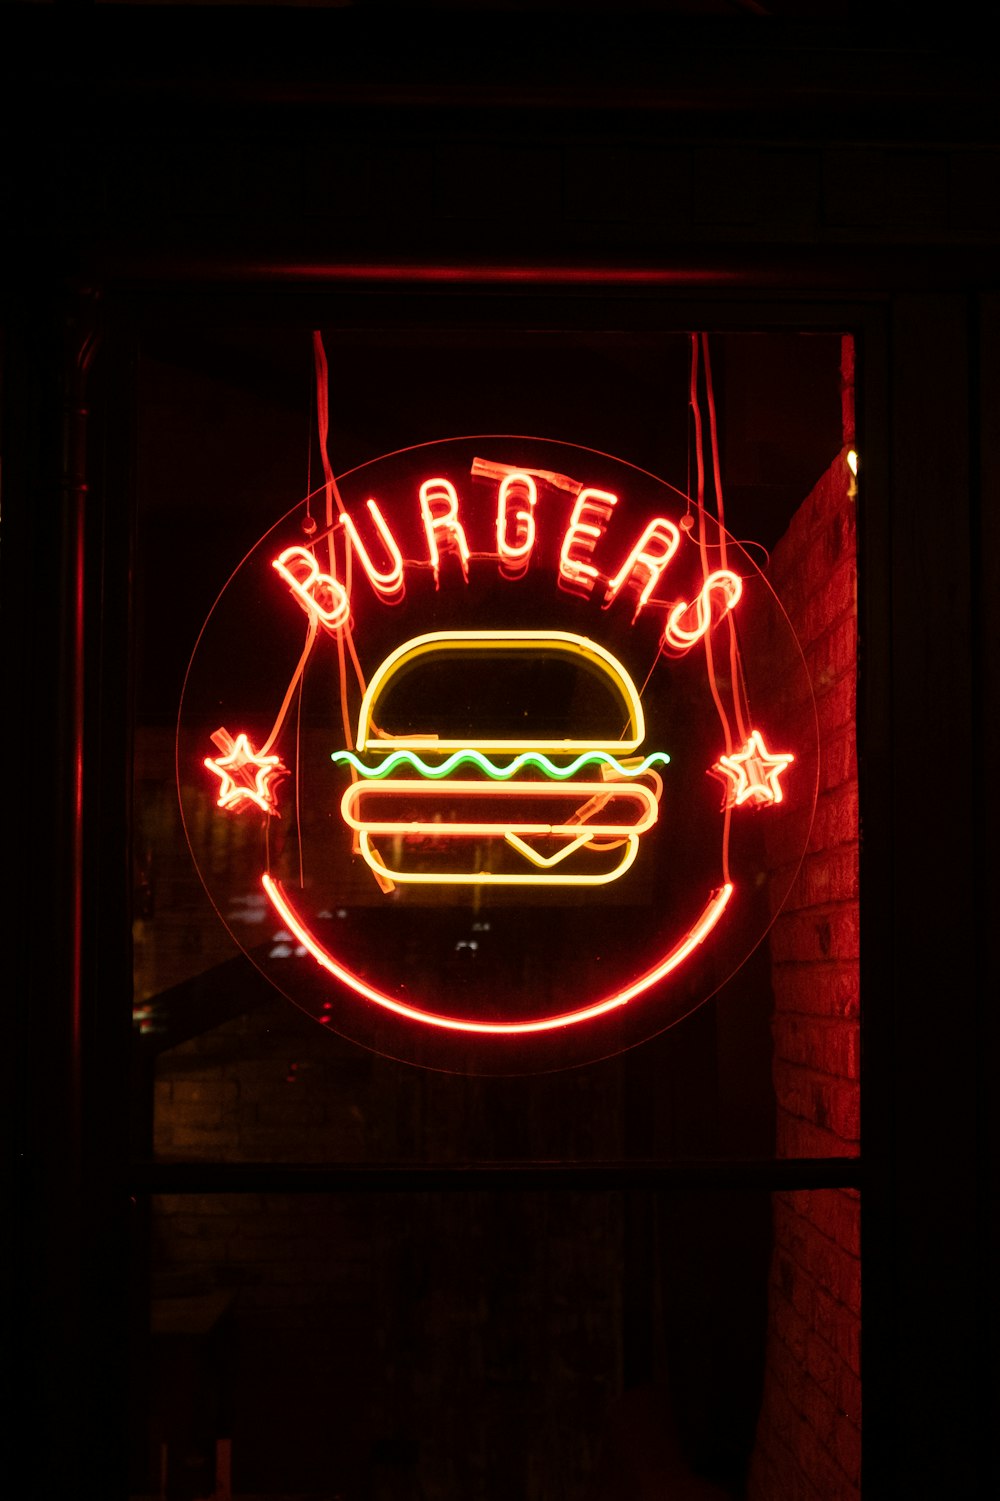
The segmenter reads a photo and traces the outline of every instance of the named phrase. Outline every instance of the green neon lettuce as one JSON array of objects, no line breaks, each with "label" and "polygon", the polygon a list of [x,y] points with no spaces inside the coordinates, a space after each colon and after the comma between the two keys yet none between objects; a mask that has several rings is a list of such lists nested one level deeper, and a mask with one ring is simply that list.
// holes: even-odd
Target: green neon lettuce
[{"label": "green neon lettuce", "polygon": [[442,779],[463,763],[470,762],[493,780],[508,780],[527,766],[533,766],[555,780],[566,780],[588,765],[608,766],[624,778],[639,776],[657,764],[666,765],[671,758],[665,753],[655,752],[648,755],[636,766],[625,766],[609,753],[601,751],[583,753],[567,766],[558,766],[543,754],[535,752],[519,753],[505,766],[497,765],[481,752],[473,750],[458,750],[438,765],[430,765],[419,756],[407,750],[397,750],[373,766],[367,765],[352,752],[344,750],[332,753],[332,760],[339,764],[348,764],[365,777],[374,779],[385,778],[401,765],[408,765],[428,779]]}]

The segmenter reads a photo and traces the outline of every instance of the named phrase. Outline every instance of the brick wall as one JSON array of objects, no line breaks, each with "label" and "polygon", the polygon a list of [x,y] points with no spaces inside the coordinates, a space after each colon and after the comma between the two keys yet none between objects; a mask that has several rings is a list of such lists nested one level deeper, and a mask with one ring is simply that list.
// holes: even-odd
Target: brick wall
[{"label": "brick wall", "polygon": [[[773,1023],[777,1151],[780,1156],[854,1154],[859,1140],[858,806],[855,737],[856,624],[854,483],[842,455],[821,478],[772,556],[771,578],[803,646],[815,692],[821,751],[817,806],[805,858],[788,900],[772,931]],[[769,1331],[764,1394],[748,1493],[750,1501],[840,1501],[860,1494],[860,1322],[859,1197],[853,1190],[777,1194],[774,1206],[774,1248],[769,1289]],[[845,448],[853,441],[851,345],[844,340]],[[768,850],[772,869],[786,863],[791,851],[776,844]]]}]

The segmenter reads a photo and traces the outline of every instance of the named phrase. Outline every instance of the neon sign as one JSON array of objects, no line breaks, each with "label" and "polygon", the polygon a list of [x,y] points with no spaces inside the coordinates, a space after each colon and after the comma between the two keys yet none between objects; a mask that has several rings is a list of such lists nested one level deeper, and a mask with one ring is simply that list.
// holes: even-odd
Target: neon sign
[{"label": "neon sign", "polygon": [[350,619],[350,605],[347,592],[343,585],[329,574],[321,571],[318,561],[310,550],[303,546],[294,546],[284,550],[271,564],[285,581],[306,612],[331,633],[341,632]]},{"label": "neon sign", "polygon": [[599,577],[598,569],[588,560],[602,536],[618,499],[617,495],[586,487],[578,496],[562,544],[559,557],[560,585],[588,594]]},{"label": "neon sign", "polygon": [[532,475],[514,473],[504,475],[499,488],[496,528],[496,544],[501,570],[509,579],[521,578],[527,570],[537,534],[534,512],[537,501],[537,486]]},{"label": "neon sign", "polygon": [[[362,700],[356,744],[388,759],[369,768],[348,752],[333,752],[333,759],[364,775],[345,790],[340,809],[346,825],[360,835],[359,851],[375,873],[394,882],[435,885],[530,886],[544,881],[576,886],[603,885],[619,878],[634,862],[640,836],[656,823],[662,779],[654,773],[647,786],[631,778],[670,760],[665,752],[652,752],[630,768],[613,754],[636,751],[645,731],[640,697],[626,669],[608,652],[592,640],[562,632],[479,632],[435,632],[401,644],[376,671]],[[539,654],[602,674],[617,710],[614,729],[624,717],[629,734],[601,742],[520,732],[516,739],[486,735],[457,742],[449,738],[399,735],[373,730],[380,697],[389,692],[397,675],[420,661],[432,664],[441,653],[473,661],[495,655],[529,662]],[[375,850],[374,836],[434,836],[452,858],[433,871],[389,868]],[[566,866],[576,851],[601,851],[609,839],[621,853],[609,869]],[[483,860],[481,850],[495,840],[505,843],[520,857],[512,871]],[[453,753],[436,766],[412,754],[415,750]],[[450,777],[464,763],[480,775],[475,779]],[[504,766],[491,761],[486,752],[514,752]],[[597,765],[602,780],[572,777]],[[403,764],[410,775],[386,780]],[[444,797],[434,785],[448,779]]]},{"label": "neon sign", "polygon": [[[619,497],[588,487],[579,492],[559,550],[559,586],[587,595],[600,580],[606,587],[602,604],[609,607],[637,575],[643,579],[632,621],[648,603],[678,548],[681,532],[671,520],[658,516],[648,523],[614,578],[604,579],[589,559],[605,531]],[[538,493],[532,475],[511,473],[501,481],[496,524],[496,557],[506,577],[521,578],[528,569],[537,532],[533,515]],[[345,586],[325,572],[309,549],[298,544],[282,552],[272,563],[305,608],[333,633],[344,631],[350,620],[350,604]],[[687,651],[740,602],[743,585],[739,576],[726,568],[708,573],[695,600],[675,603],[663,627],[664,641],[677,652]],[[471,555],[454,484],[437,477],[420,484],[419,503],[435,585],[440,586],[442,556],[455,556],[467,582]],[[367,505],[393,565],[387,573],[375,569],[352,517],[346,513],[338,518],[376,593],[389,604],[405,594],[405,569],[400,549],[377,504],[369,498]],[[510,502],[520,493],[527,499],[528,510],[515,507],[513,520],[517,542],[510,541]]]},{"label": "neon sign", "polygon": [[205,766],[220,778],[217,806],[223,810],[237,812],[253,807],[272,817],[277,813],[276,782],[287,773],[278,756],[255,753],[246,735],[241,733],[234,739],[223,730],[218,730],[211,737],[223,752],[222,756],[205,758]]},{"label": "neon sign", "polygon": [[339,520],[349,540],[350,546],[358,557],[371,586],[384,602],[391,604],[400,600],[404,592],[403,560],[395,540],[375,500],[368,499],[367,506],[379,536],[391,561],[391,567],[387,570],[376,569],[352,517],[345,513]]},{"label": "neon sign", "polygon": [[625,1006],[663,980],[683,963],[709,936],[722,915],[732,895],[732,884],[727,884],[711,896],[698,920],[652,971],[616,993],[575,1011],[525,1022],[484,1022],[441,1015],[404,1004],[367,984],[335,960],[317,941],[308,928],[302,923],[281,887],[266,874],[262,879],[265,890],[282,920],[322,968],[373,1003],[408,1019],[451,1031],[511,1036],[553,1031],[577,1023],[590,1021]]},{"label": "neon sign", "polygon": [[226,633],[200,643],[191,667],[234,729],[208,729],[218,754],[199,754],[214,789],[214,817],[261,829],[257,888],[304,957],[272,978],[322,1018],[381,1048],[386,1024],[403,1028],[392,1050],[423,1058],[408,1029],[492,1043],[506,1060],[518,1038],[550,1063],[586,1055],[569,1036],[646,1035],[709,994],[753,943],[741,894],[744,827],[813,795],[815,751],[788,744],[789,729],[744,659],[740,623],[774,599],[749,557],[701,515],[692,527],[689,500],[623,464],[573,449],[534,440],[463,440],[382,460],[338,482],[323,529],[301,527],[294,511],[261,541],[245,563],[268,659],[287,667],[255,701],[225,705]]},{"label": "neon sign", "polygon": [[[697,597],[690,603],[679,603],[671,611],[664,627],[664,639],[668,646],[679,652],[687,651],[706,635],[719,618],[734,609],[742,595],[742,580],[729,570],[717,570],[707,576]],[[714,615],[713,608],[717,603]]]},{"label": "neon sign", "polygon": [[782,802],[784,794],[778,778],[795,759],[791,753],[773,754],[768,751],[760,732],[753,730],[743,748],[738,753],[722,756],[713,768],[727,784],[727,805],[738,807],[748,802],[761,804]]},{"label": "neon sign", "polygon": [[457,554],[464,579],[468,579],[469,549],[464,530],[459,519],[459,503],[455,488],[449,480],[437,478],[425,481],[420,487],[419,499],[436,586],[440,581],[441,550]]},{"label": "neon sign", "polygon": [[647,525],[619,572],[609,584],[604,600],[605,608],[612,604],[626,584],[631,583],[639,569],[645,570],[645,582],[638,596],[633,617],[633,622],[650,598],[662,575],[677,549],[681,535],[677,526],[665,518],[657,517]]}]

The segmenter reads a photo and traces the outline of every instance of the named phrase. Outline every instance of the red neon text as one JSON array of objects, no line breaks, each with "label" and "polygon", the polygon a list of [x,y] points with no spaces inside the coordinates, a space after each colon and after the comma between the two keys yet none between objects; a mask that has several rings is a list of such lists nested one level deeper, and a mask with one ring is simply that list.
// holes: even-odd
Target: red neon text
[{"label": "red neon text", "polygon": [[590,488],[581,491],[576,501],[562,545],[559,564],[560,586],[588,595],[599,576],[597,568],[584,559],[592,554],[607,525],[614,507],[617,503],[617,495]]},{"label": "red neon text", "polygon": [[[661,593],[664,576],[681,551],[682,528],[662,515],[649,519],[613,577],[593,562],[619,497],[593,487],[581,487],[559,542],[557,582],[560,588],[590,598],[597,588],[603,608],[609,608],[626,593],[634,600],[632,623],[651,605],[666,613],[662,645],[673,652],[686,652],[738,604],[744,587],[740,576],[725,567],[707,574],[696,596],[667,605]],[[537,508],[539,483],[547,478],[542,473],[477,462],[478,471],[500,470],[493,524],[494,540],[489,552],[472,553],[461,513],[461,502],[454,483],[440,476],[419,485],[419,504],[435,586],[439,589],[443,559],[456,559],[468,584],[472,557],[497,559],[502,576],[516,581],[526,575],[538,541]],[[346,629],[350,620],[350,577],[343,584],[331,573],[322,572],[312,550],[297,544],[288,548],[272,563],[315,622],[334,634]],[[397,604],[405,594],[407,561],[390,525],[374,499],[366,502],[372,527],[383,552],[378,566],[363,539],[357,521],[344,511],[337,520],[347,544],[380,601]]]},{"label": "red neon text", "polygon": [[649,599],[677,549],[681,536],[676,525],[667,519],[657,517],[648,524],[620,571],[610,583],[603,602],[605,607],[610,605],[625,585],[631,583],[638,570],[645,571],[646,581],[639,594],[633,617],[633,622]]},{"label": "red neon text", "polygon": [[536,527],[533,514],[537,499],[537,489],[534,479],[527,473],[515,472],[506,475],[499,488],[496,530],[497,552],[500,559],[501,570],[507,578],[520,578],[527,570],[536,535]]},{"label": "red neon text", "polygon": [[664,628],[664,639],[672,649],[683,652],[687,650],[703,637],[710,628],[732,610],[742,597],[743,585],[739,576],[728,570],[717,570],[707,576],[699,595],[691,603],[681,602],[670,612]]},{"label": "red neon text", "polygon": [[446,479],[436,478],[424,482],[420,487],[419,501],[428,543],[428,548],[436,585],[439,581],[440,555],[442,549],[457,554],[461,564],[463,576],[467,582],[470,552],[464,530],[458,518],[458,497],[454,486]]},{"label": "red neon text", "polygon": [[402,554],[375,501],[369,498],[367,506],[380,538],[391,560],[391,569],[383,572],[375,568],[370,555],[363,543],[353,519],[345,512],[340,519],[350,545],[356,554],[373,589],[383,601],[390,604],[399,602],[405,592]]},{"label": "red neon text", "polygon": [[350,617],[350,602],[343,585],[333,577],[321,571],[313,553],[303,546],[294,546],[286,549],[271,565],[285,580],[304,609],[330,632],[337,633],[347,625]]}]

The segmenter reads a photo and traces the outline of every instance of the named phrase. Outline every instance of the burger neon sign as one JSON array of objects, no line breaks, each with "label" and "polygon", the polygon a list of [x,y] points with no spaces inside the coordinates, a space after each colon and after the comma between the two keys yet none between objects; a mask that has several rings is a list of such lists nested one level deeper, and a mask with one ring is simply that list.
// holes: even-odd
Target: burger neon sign
[{"label": "burger neon sign", "polygon": [[[681,533],[673,521],[658,516],[648,523],[614,578],[604,581],[590,559],[619,500],[615,494],[581,487],[559,549],[558,586],[589,595],[598,581],[605,585],[602,604],[607,609],[627,586],[637,593],[633,621],[647,604],[678,547]],[[332,634],[345,630],[351,618],[351,602],[345,585],[331,572],[323,572],[313,546],[296,545],[287,548],[271,563],[311,618]],[[511,470],[500,483],[496,525],[496,558],[502,572],[509,578],[521,578],[529,567],[537,533],[534,515],[538,489],[533,475]],[[451,551],[458,559],[464,580],[468,583],[470,550],[454,484],[440,477],[420,484],[419,499],[429,561],[438,588],[442,555]],[[735,607],[742,595],[742,579],[726,568],[708,574],[695,600],[675,604],[663,628],[665,645],[683,652],[695,644],[717,620]],[[397,603],[405,593],[405,564],[399,548],[378,504],[372,498],[366,502],[373,524],[392,564],[388,571],[376,569],[354,519],[345,511],[337,521],[375,594],[386,603]]]},{"label": "burger neon sign", "polygon": [[[261,732],[259,703],[229,729],[207,730],[217,754],[200,753],[203,782],[186,793],[188,809],[211,786],[216,818],[257,828],[259,888],[297,954],[302,984],[267,972],[321,1019],[354,1034],[350,995],[366,1042],[379,1015],[407,1030],[525,1042],[647,1005],[637,1036],[675,1020],[665,983],[695,966],[678,1014],[715,989],[734,956],[708,962],[740,904],[732,828],[755,811],[812,806],[815,748],[789,748],[789,727],[767,702],[760,723],[753,715],[737,626],[747,598],[784,620],[758,570],[709,518],[680,509],[677,493],[617,460],[535,440],[458,440],[393,456],[342,478],[322,531],[293,511],[257,545],[222,594],[192,660],[181,718],[179,769],[190,777],[197,686],[224,652],[204,639],[218,633],[232,587],[254,583],[259,614],[281,623],[287,676],[269,693],[278,715]],[[486,940],[451,937],[464,919],[476,934],[501,929],[511,938],[491,969],[452,982],[452,951],[487,949]],[[301,752],[304,696],[321,752],[307,772]],[[528,984],[512,981],[509,953],[521,945],[534,953]],[[601,470],[594,484],[567,477],[567,456]],[[610,934],[623,911],[633,925],[634,944]],[[411,953],[414,932],[432,936],[415,971]],[[356,913],[367,936],[340,944]],[[203,878],[214,857],[191,841]],[[736,937],[737,960],[762,935]],[[417,460],[446,460],[420,476]],[[407,1055],[403,1031],[388,1046]]]}]

